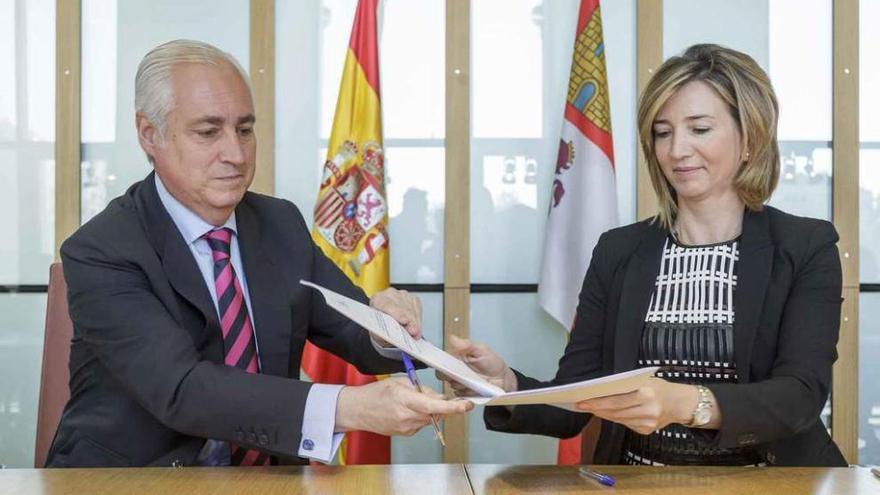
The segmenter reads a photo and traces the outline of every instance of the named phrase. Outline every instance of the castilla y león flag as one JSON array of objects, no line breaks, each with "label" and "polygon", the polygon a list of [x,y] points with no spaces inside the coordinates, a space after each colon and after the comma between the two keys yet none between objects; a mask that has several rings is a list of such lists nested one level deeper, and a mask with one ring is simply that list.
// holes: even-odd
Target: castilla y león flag
[{"label": "castilla y le\u00f3n flag", "polygon": [[[325,254],[339,266],[347,276],[369,296],[389,286],[389,241],[387,228],[388,220],[384,180],[384,154],[382,142],[376,13],[378,0],[359,0],[344,66],[322,180],[314,212],[312,238]],[[314,382],[359,385],[375,381],[376,377],[361,374],[349,363],[308,343],[303,356],[302,368]],[[341,464],[377,464],[390,462],[390,441],[388,437],[366,432],[353,432],[346,435],[339,452],[339,459]]]},{"label": "castilla y le\u00f3n flag", "polygon": [[[575,319],[578,297],[594,246],[603,232],[617,225],[617,208],[608,88],[599,0],[581,0],[560,142],[545,234],[542,267],[538,291],[539,303],[549,314],[567,329],[571,329]],[[580,438],[560,442],[559,463],[578,463],[580,453]]]}]

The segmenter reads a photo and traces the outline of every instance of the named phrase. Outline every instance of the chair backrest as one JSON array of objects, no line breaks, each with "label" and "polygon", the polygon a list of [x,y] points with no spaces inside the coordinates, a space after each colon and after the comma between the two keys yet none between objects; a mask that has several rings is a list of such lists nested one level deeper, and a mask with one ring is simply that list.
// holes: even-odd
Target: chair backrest
[{"label": "chair backrest", "polygon": [[588,465],[594,463],[594,458],[601,428],[601,420],[593,415],[581,433],[581,464]]},{"label": "chair backrest", "polygon": [[41,468],[45,466],[47,455],[58,427],[63,410],[69,398],[69,364],[71,340],[73,335],[72,322],[68,313],[67,290],[61,263],[53,263],[50,268],[42,369],[37,422],[34,467]]}]

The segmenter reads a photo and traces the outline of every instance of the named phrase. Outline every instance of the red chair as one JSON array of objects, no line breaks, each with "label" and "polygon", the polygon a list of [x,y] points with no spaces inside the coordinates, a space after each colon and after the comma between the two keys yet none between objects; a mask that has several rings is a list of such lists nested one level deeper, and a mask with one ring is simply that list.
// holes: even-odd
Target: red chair
[{"label": "red chair", "polygon": [[72,322],[68,313],[67,290],[61,263],[53,263],[50,268],[42,368],[37,420],[34,467],[41,468],[45,467],[47,455],[58,427],[63,410],[69,398],[69,362],[71,341],[73,334]]},{"label": "red chair", "polygon": [[586,465],[593,464],[599,436],[601,428],[601,420],[596,417],[592,417],[581,433],[581,464]]}]

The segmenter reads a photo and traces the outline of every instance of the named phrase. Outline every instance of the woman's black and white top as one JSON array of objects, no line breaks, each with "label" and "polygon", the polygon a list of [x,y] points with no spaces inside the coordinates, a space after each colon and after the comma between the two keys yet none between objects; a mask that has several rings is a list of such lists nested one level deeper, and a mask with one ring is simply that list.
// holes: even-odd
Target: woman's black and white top
[{"label": "woman's black and white top", "polygon": [[[738,239],[718,244],[699,246],[683,246],[671,236],[665,242],[658,276],[643,328],[638,366],[661,366],[657,376],[676,383],[700,384],[737,382],[737,373],[734,357],[733,325],[735,316],[733,300],[737,283]],[[624,445],[624,462],[628,464],[666,465],[683,464],[718,465],[755,465],[761,460],[752,448],[732,449],[711,448],[695,441],[694,434],[706,437],[707,431],[697,431],[678,424],[672,424],[649,435],[640,435],[628,429]]]}]

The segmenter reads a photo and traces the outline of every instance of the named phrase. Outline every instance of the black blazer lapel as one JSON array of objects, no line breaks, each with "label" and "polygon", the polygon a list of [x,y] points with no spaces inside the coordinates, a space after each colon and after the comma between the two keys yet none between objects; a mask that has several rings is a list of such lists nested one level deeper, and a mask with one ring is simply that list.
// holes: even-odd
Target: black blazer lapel
[{"label": "black blazer lapel", "polygon": [[736,271],[737,284],[734,296],[735,319],[734,324],[734,351],[739,383],[747,383],[750,379],[749,367],[752,348],[764,301],[766,291],[772,271],[774,250],[770,234],[769,217],[766,211],[757,212],[745,211],[743,222],[743,228]]},{"label": "black blazer lapel", "polygon": [[[150,239],[159,256],[166,276],[175,291],[201,312],[207,324],[213,324],[219,328],[218,315],[201,273],[191,252],[159,199],[155,183],[155,173],[153,172],[141,183],[136,193],[136,201]],[[176,315],[181,322],[180,315]]]},{"label": "black blazer lapel", "polygon": [[647,231],[638,244],[632,257],[625,270],[615,332],[614,371],[618,372],[631,370],[636,367],[640,340],[645,318],[660,266],[663,246],[667,231],[654,224],[645,224]]},{"label": "black blazer lapel", "polygon": [[244,199],[236,209],[236,218],[239,246],[246,275],[255,329],[263,373],[279,376],[288,376],[289,356],[292,327],[291,329],[290,307],[286,297],[287,292],[283,278],[279,276],[277,267],[271,248],[263,234],[258,216]]}]

